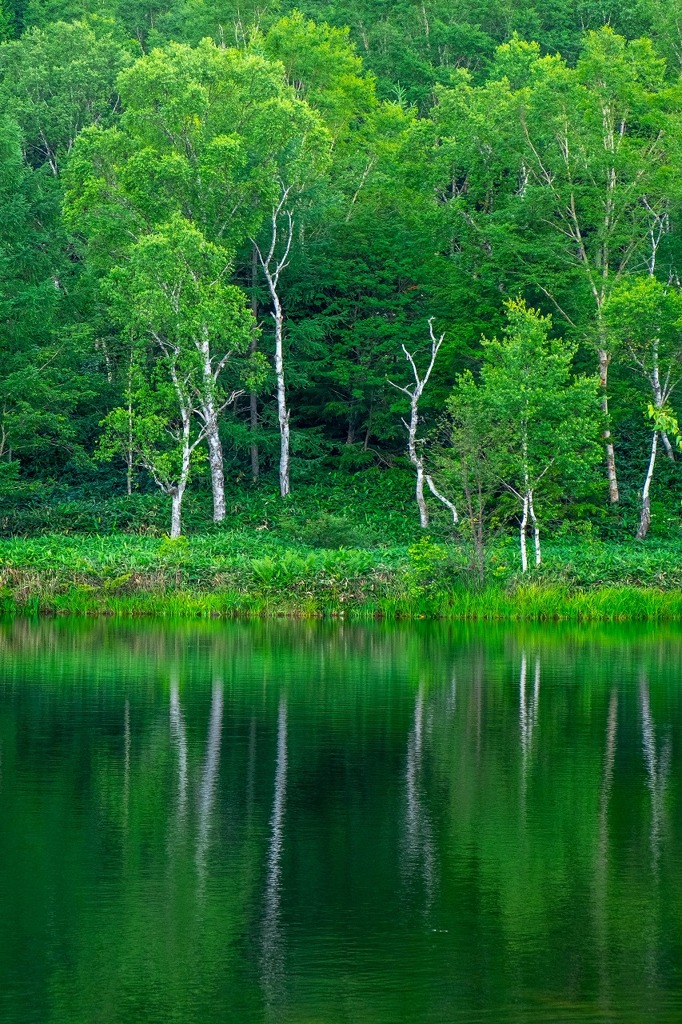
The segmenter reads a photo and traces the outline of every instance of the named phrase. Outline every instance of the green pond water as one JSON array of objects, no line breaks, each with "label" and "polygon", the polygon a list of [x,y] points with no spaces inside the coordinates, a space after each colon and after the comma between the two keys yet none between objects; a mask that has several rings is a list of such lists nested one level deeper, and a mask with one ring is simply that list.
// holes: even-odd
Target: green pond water
[{"label": "green pond water", "polygon": [[682,631],[675,627],[550,628],[437,625],[251,624],[166,625],[16,621],[0,624],[0,1020],[3,1024],[313,1022],[681,1022],[682,1014]]}]

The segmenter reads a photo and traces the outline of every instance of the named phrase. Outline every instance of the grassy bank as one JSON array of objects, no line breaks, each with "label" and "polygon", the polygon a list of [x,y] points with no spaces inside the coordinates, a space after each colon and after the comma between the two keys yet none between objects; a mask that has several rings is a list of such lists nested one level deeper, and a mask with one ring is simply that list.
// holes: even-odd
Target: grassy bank
[{"label": "grassy bank", "polygon": [[514,543],[499,545],[489,553],[483,584],[472,571],[465,546],[422,538],[415,544],[363,549],[310,547],[250,529],[192,537],[178,541],[141,536],[46,536],[0,540],[0,611],[6,613],[183,617],[272,617],[276,616],[368,618],[373,617],[583,621],[682,620],[682,544],[567,543],[547,547],[543,567],[522,578]]}]

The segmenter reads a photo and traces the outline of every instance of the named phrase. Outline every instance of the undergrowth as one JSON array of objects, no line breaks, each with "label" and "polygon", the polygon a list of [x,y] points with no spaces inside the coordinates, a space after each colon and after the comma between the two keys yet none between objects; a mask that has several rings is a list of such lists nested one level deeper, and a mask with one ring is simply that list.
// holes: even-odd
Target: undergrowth
[{"label": "undergrowth", "polygon": [[534,620],[565,619],[585,620],[682,619],[682,543],[647,545],[591,541],[546,545],[544,565],[522,577],[515,546],[509,541],[489,551],[483,583],[472,569],[467,546],[422,536],[417,543],[367,548],[313,546],[317,538],[294,544],[272,532],[241,529],[171,540],[122,534],[105,536],[61,535],[0,539],[0,610],[6,613],[149,615],[169,617],[214,616],[317,616]]}]

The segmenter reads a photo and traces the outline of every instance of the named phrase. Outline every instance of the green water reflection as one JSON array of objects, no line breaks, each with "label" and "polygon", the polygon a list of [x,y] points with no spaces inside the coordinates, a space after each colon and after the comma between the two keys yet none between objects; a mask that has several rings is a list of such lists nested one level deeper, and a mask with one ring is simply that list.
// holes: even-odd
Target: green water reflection
[{"label": "green water reflection", "polygon": [[107,1022],[295,1022],[678,1021],[682,1019],[682,808],[679,779],[682,744],[682,632],[672,627],[574,628],[293,624],[133,625],[17,621],[0,625],[0,1020],[5,1024]]}]

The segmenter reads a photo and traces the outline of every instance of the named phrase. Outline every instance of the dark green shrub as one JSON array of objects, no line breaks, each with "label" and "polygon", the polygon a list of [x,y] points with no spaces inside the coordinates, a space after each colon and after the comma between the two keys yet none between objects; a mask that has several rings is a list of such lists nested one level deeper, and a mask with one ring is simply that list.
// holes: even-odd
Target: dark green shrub
[{"label": "dark green shrub", "polygon": [[305,544],[311,547],[332,549],[347,548],[364,549],[372,546],[374,539],[369,528],[357,524],[342,516],[329,513],[323,513],[317,517],[307,520],[301,532],[301,538]]}]

